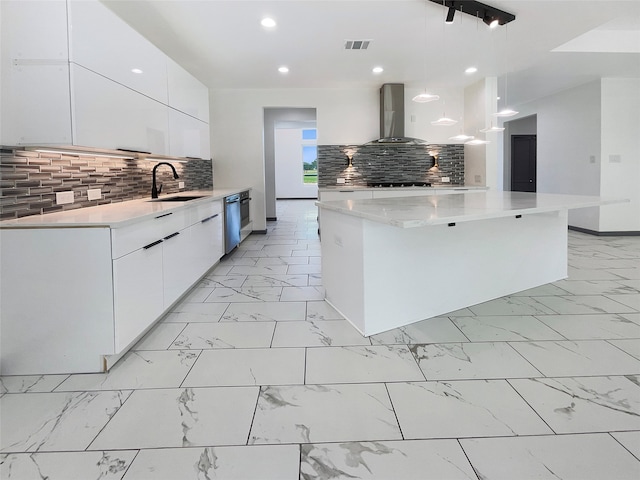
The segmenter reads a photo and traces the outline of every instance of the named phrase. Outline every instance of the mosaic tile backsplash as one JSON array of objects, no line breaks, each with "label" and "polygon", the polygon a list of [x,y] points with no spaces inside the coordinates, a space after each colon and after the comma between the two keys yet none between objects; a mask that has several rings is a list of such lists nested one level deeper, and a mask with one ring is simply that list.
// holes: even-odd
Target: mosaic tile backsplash
[{"label": "mosaic tile backsplash", "polygon": [[[152,170],[158,161],[153,160],[82,156],[56,153],[42,153],[15,149],[2,149],[0,155],[0,219],[4,220],[53,212],[119,202],[151,196]],[[157,169],[157,184],[163,184],[162,193],[179,193],[178,181],[186,182],[184,190],[212,189],[213,185],[212,160],[186,159],[182,162],[168,161],[175,167],[180,178],[175,180],[169,167],[164,166]],[[74,204],[56,205],[56,192],[74,191]],[[88,201],[87,190],[101,188],[101,199]]]},{"label": "mosaic tile backsplash", "polygon": [[[345,185],[354,186],[366,186],[368,182],[390,182],[417,181],[429,182],[435,185],[443,184],[442,177],[449,177],[450,181],[447,185],[460,185],[464,183],[464,146],[460,144],[434,144],[426,145],[318,145],[318,184],[319,188],[336,186],[338,176],[346,179]],[[347,154],[352,155],[352,167],[347,166]],[[437,156],[438,166],[434,168],[434,156]]]}]

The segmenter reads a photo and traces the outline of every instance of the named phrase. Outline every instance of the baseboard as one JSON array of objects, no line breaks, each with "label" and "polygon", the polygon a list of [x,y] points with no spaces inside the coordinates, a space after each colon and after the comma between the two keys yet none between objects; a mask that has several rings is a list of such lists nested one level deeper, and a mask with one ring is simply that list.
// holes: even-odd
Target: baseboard
[{"label": "baseboard", "polygon": [[318,198],[316,197],[294,197],[290,198],[276,198],[276,200],[318,200]]},{"label": "baseboard", "polygon": [[601,232],[574,226],[568,226],[569,230],[577,231],[578,232],[598,236],[640,236],[640,231],[617,231]]},{"label": "baseboard", "polygon": [[267,230],[266,229],[264,230],[252,230],[251,234],[267,234]]},{"label": "baseboard", "polygon": [[277,221],[277,217],[267,217],[266,220],[269,221]]}]

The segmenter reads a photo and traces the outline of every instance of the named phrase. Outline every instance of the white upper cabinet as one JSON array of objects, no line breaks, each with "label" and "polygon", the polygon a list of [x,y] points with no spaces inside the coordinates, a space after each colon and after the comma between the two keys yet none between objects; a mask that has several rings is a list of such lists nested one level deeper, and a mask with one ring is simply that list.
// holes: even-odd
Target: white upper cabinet
[{"label": "white upper cabinet", "polygon": [[198,119],[209,124],[208,88],[189,73],[172,59],[167,57],[168,93],[168,105],[173,108]]},{"label": "white upper cabinet", "polygon": [[165,104],[168,104],[166,55],[97,0],[70,0],[69,5],[69,25],[70,37],[69,60]]},{"label": "white upper cabinet", "polygon": [[168,120],[168,107],[117,83],[77,65],[71,64],[72,81],[74,94],[72,109],[74,118],[74,144],[80,146],[113,149],[117,148],[149,152],[164,155],[168,154],[169,125]]},{"label": "white upper cabinet", "polygon": [[210,158],[209,127],[208,123],[204,122],[171,108],[168,108],[169,120],[169,155],[181,157]]}]

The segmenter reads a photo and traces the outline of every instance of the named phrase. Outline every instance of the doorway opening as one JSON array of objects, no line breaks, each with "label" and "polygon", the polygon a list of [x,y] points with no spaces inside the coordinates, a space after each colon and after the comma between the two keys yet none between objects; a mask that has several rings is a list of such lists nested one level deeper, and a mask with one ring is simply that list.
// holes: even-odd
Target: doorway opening
[{"label": "doorway opening", "polygon": [[276,199],[281,198],[293,199],[298,198],[317,198],[317,146],[316,109],[299,107],[264,107],[263,134],[265,181],[265,198],[266,216],[268,221],[277,221],[276,210]]},{"label": "doorway opening", "polygon": [[537,178],[536,173],[537,169],[536,146],[536,135],[511,135],[511,191],[528,192],[537,192]]}]

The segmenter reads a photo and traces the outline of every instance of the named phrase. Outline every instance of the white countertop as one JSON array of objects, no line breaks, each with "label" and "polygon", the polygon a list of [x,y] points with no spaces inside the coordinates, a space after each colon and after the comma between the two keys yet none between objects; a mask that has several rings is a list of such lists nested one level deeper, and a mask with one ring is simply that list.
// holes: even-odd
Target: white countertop
[{"label": "white countertop", "polygon": [[318,188],[319,192],[326,191],[367,191],[392,190],[396,191],[413,190],[424,190],[427,195],[429,190],[435,190],[439,189],[446,190],[487,190],[489,187],[481,186],[471,186],[438,184],[440,185],[434,185],[427,187],[423,186],[401,187],[374,187],[364,186],[342,185],[338,185]]},{"label": "white countertop", "polygon": [[166,212],[175,211],[210,201],[221,199],[227,196],[251,189],[250,188],[219,189],[198,191],[186,191],[178,193],[161,195],[160,197],[189,196],[203,195],[203,198],[183,202],[173,201],[169,202],[157,201],[146,198],[77,209],[40,215],[34,215],[12,220],[7,220],[0,222],[0,228],[38,228],[81,227],[102,227],[119,228],[144,219],[153,217]]},{"label": "white countertop", "polygon": [[318,207],[344,214],[403,228],[409,228],[503,217],[522,214],[530,214],[627,202],[630,200],[616,199],[603,199],[596,196],[490,191],[485,192],[463,193],[452,195],[429,195],[408,197],[315,202]]}]

